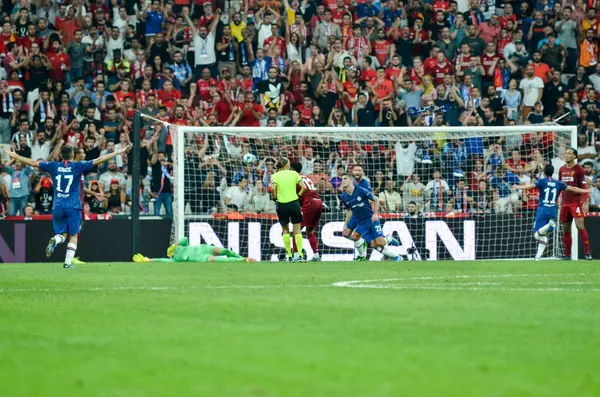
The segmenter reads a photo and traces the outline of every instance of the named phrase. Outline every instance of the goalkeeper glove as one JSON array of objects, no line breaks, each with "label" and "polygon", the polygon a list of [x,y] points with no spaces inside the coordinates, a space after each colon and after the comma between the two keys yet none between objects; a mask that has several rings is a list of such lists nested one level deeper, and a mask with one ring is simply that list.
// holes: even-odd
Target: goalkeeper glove
[{"label": "goalkeeper glove", "polygon": [[150,261],[149,258],[146,257],[141,254],[137,254],[133,256],[133,261],[136,262],[141,263],[145,262],[149,262]]}]

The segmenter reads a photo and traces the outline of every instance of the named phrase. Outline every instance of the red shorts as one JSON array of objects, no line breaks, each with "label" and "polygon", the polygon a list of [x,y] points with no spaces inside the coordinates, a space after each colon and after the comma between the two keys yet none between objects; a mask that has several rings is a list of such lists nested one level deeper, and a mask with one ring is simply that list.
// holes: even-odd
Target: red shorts
[{"label": "red shorts", "polygon": [[313,228],[315,229],[318,228],[322,212],[323,212],[323,205],[321,200],[316,199],[312,199],[304,202],[302,208],[303,221],[302,222],[302,227]]},{"label": "red shorts", "polygon": [[576,205],[562,206],[560,210],[560,222],[569,222],[575,218],[581,218],[585,217],[582,206],[581,204],[574,204]]}]

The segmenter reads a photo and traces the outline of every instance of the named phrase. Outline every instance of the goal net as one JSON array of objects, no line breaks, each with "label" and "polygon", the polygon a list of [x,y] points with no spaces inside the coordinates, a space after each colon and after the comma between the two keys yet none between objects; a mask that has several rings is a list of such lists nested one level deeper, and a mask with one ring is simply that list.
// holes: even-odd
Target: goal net
[{"label": "goal net", "polygon": [[[543,176],[544,164],[553,164],[557,176],[566,148],[576,145],[576,126],[540,125],[498,127],[340,128],[184,127],[171,125],[175,170],[173,240],[188,235],[191,244],[205,243],[225,247],[258,260],[282,260],[285,252],[281,232],[269,192],[276,161],[282,157],[301,164],[307,185],[318,192],[325,207],[315,232],[317,244],[304,233],[304,247],[310,260],[316,248],[322,261],[352,260],[355,255],[353,242],[342,235],[345,213],[339,199],[342,172],[352,173],[359,164],[381,204],[381,222],[384,233],[400,242],[394,250],[406,259],[421,260],[529,259],[535,256],[537,244],[532,233],[538,201],[537,190],[522,192],[511,188],[516,184],[532,182]],[[545,255],[550,258],[563,256],[561,225],[550,239]],[[381,260],[381,253],[369,249],[369,260]],[[574,232],[573,258],[577,255],[577,236]]]}]

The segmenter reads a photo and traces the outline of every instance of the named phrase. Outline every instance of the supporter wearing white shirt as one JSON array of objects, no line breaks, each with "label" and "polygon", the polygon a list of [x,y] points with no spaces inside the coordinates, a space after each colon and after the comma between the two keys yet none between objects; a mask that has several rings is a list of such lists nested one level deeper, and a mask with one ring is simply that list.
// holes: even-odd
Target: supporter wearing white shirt
[{"label": "supporter wearing white shirt", "polygon": [[54,142],[47,140],[47,136],[45,132],[41,131],[34,135],[34,141],[31,146],[31,159],[36,160],[42,159],[45,161],[49,159],[50,154],[52,146]]},{"label": "supporter wearing white shirt", "polygon": [[195,56],[195,76],[196,80],[200,79],[202,69],[206,67],[210,68],[212,77],[216,77],[216,69],[215,32],[221,16],[220,10],[217,11],[216,15],[208,28],[205,26],[200,26],[197,31],[196,27],[187,15],[186,18],[192,32],[193,39],[192,44]]},{"label": "supporter wearing white shirt", "polygon": [[113,56],[114,50],[119,50],[123,52],[124,45],[124,41],[120,31],[118,27],[113,27],[111,30],[111,35],[106,44],[106,49],[105,64],[113,60]]},{"label": "supporter wearing white shirt", "polygon": [[228,189],[227,188],[225,201],[226,205],[236,205],[239,212],[248,208],[249,201],[249,197],[246,191],[247,183],[247,179],[243,178],[239,180],[239,181],[237,186],[233,186]]},{"label": "supporter wearing white shirt", "polygon": [[262,20],[260,20],[260,16],[262,16],[262,11],[263,10],[259,11],[260,15],[257,13],[256,17],[258,17],[257,25],[256,27],[258,32],[257,37],[258,35],[258,49],[263,49],[265,40],[273,35],[272,31],[273,15],[267,14],[263,16]]},{"label": "supporter wearing white shirt", "polygon": [[578,139],[578,149],[577,147],[578,154],[577,159],[578,157],[578,162],[582,167],[586,163],[591,163],[593,168],[597,152],[595,146],[588,144],[587,134],[579,134]]},{"label": "supporter wearing white shirt", "polygon": [[534,70],[533,65],[529,64],[525,70],[526,77],[521,80],[519,88],[524,91],[523,101],[522,101],[524,109],[523,110],[523,119],[525,119],[532,109],[536,102],[540,101],[541,99],[544,87],[544,83],[542,79],[534,75]]},{"label": "supporter wearing white shirt", "polygon": [[404,177],[413,174],[415,161],[415,154],[417,150],[417,145],[413,142],[407,145],[402,142],[397,142],[395,146],[395,158],[397,171],[397,175]]}]

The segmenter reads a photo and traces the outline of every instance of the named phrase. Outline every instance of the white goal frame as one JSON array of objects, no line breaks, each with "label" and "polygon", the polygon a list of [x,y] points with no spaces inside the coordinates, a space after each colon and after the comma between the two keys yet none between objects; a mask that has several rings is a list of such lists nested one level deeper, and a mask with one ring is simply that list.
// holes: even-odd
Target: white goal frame
[{"label": "white goal frame", "polygon": [[[312,137],[334,137],[338,139],[354,141],[361,141],[375,138],[379,140],[398,141],[416,141],[434,138],[435,133],[449,133],[455,138],[490,137],[504,135],[527,134],[537,132],[560,132],[570,134],[570,147],[577,148],[577,126],[564,126],[556,124],[549,124],[506,126],[470,127],[461,126],[443,127],[350,127],[346,128],[334,127],[192,127],[175,125],[164,123],[176,132],[173,140],[175,144],[174,151],[176,163],[175,177],[176,183],[175,190],[175,199],[181,199],[185,197],[184,184],[184,173],[177,170],[184,170],[185,146],[185,134],[190,133],[211,133],[235,136],[243,138],[271,138],[297,136]],[[179,238],[185,235],[185,206],[178,203],[173,217],[177,217],[176,230],[176,237]],[[578,232],[573,220],[571,231],[573,244],[571,254],[572,260],[577,260],[579,255],[579,245]]]}]

